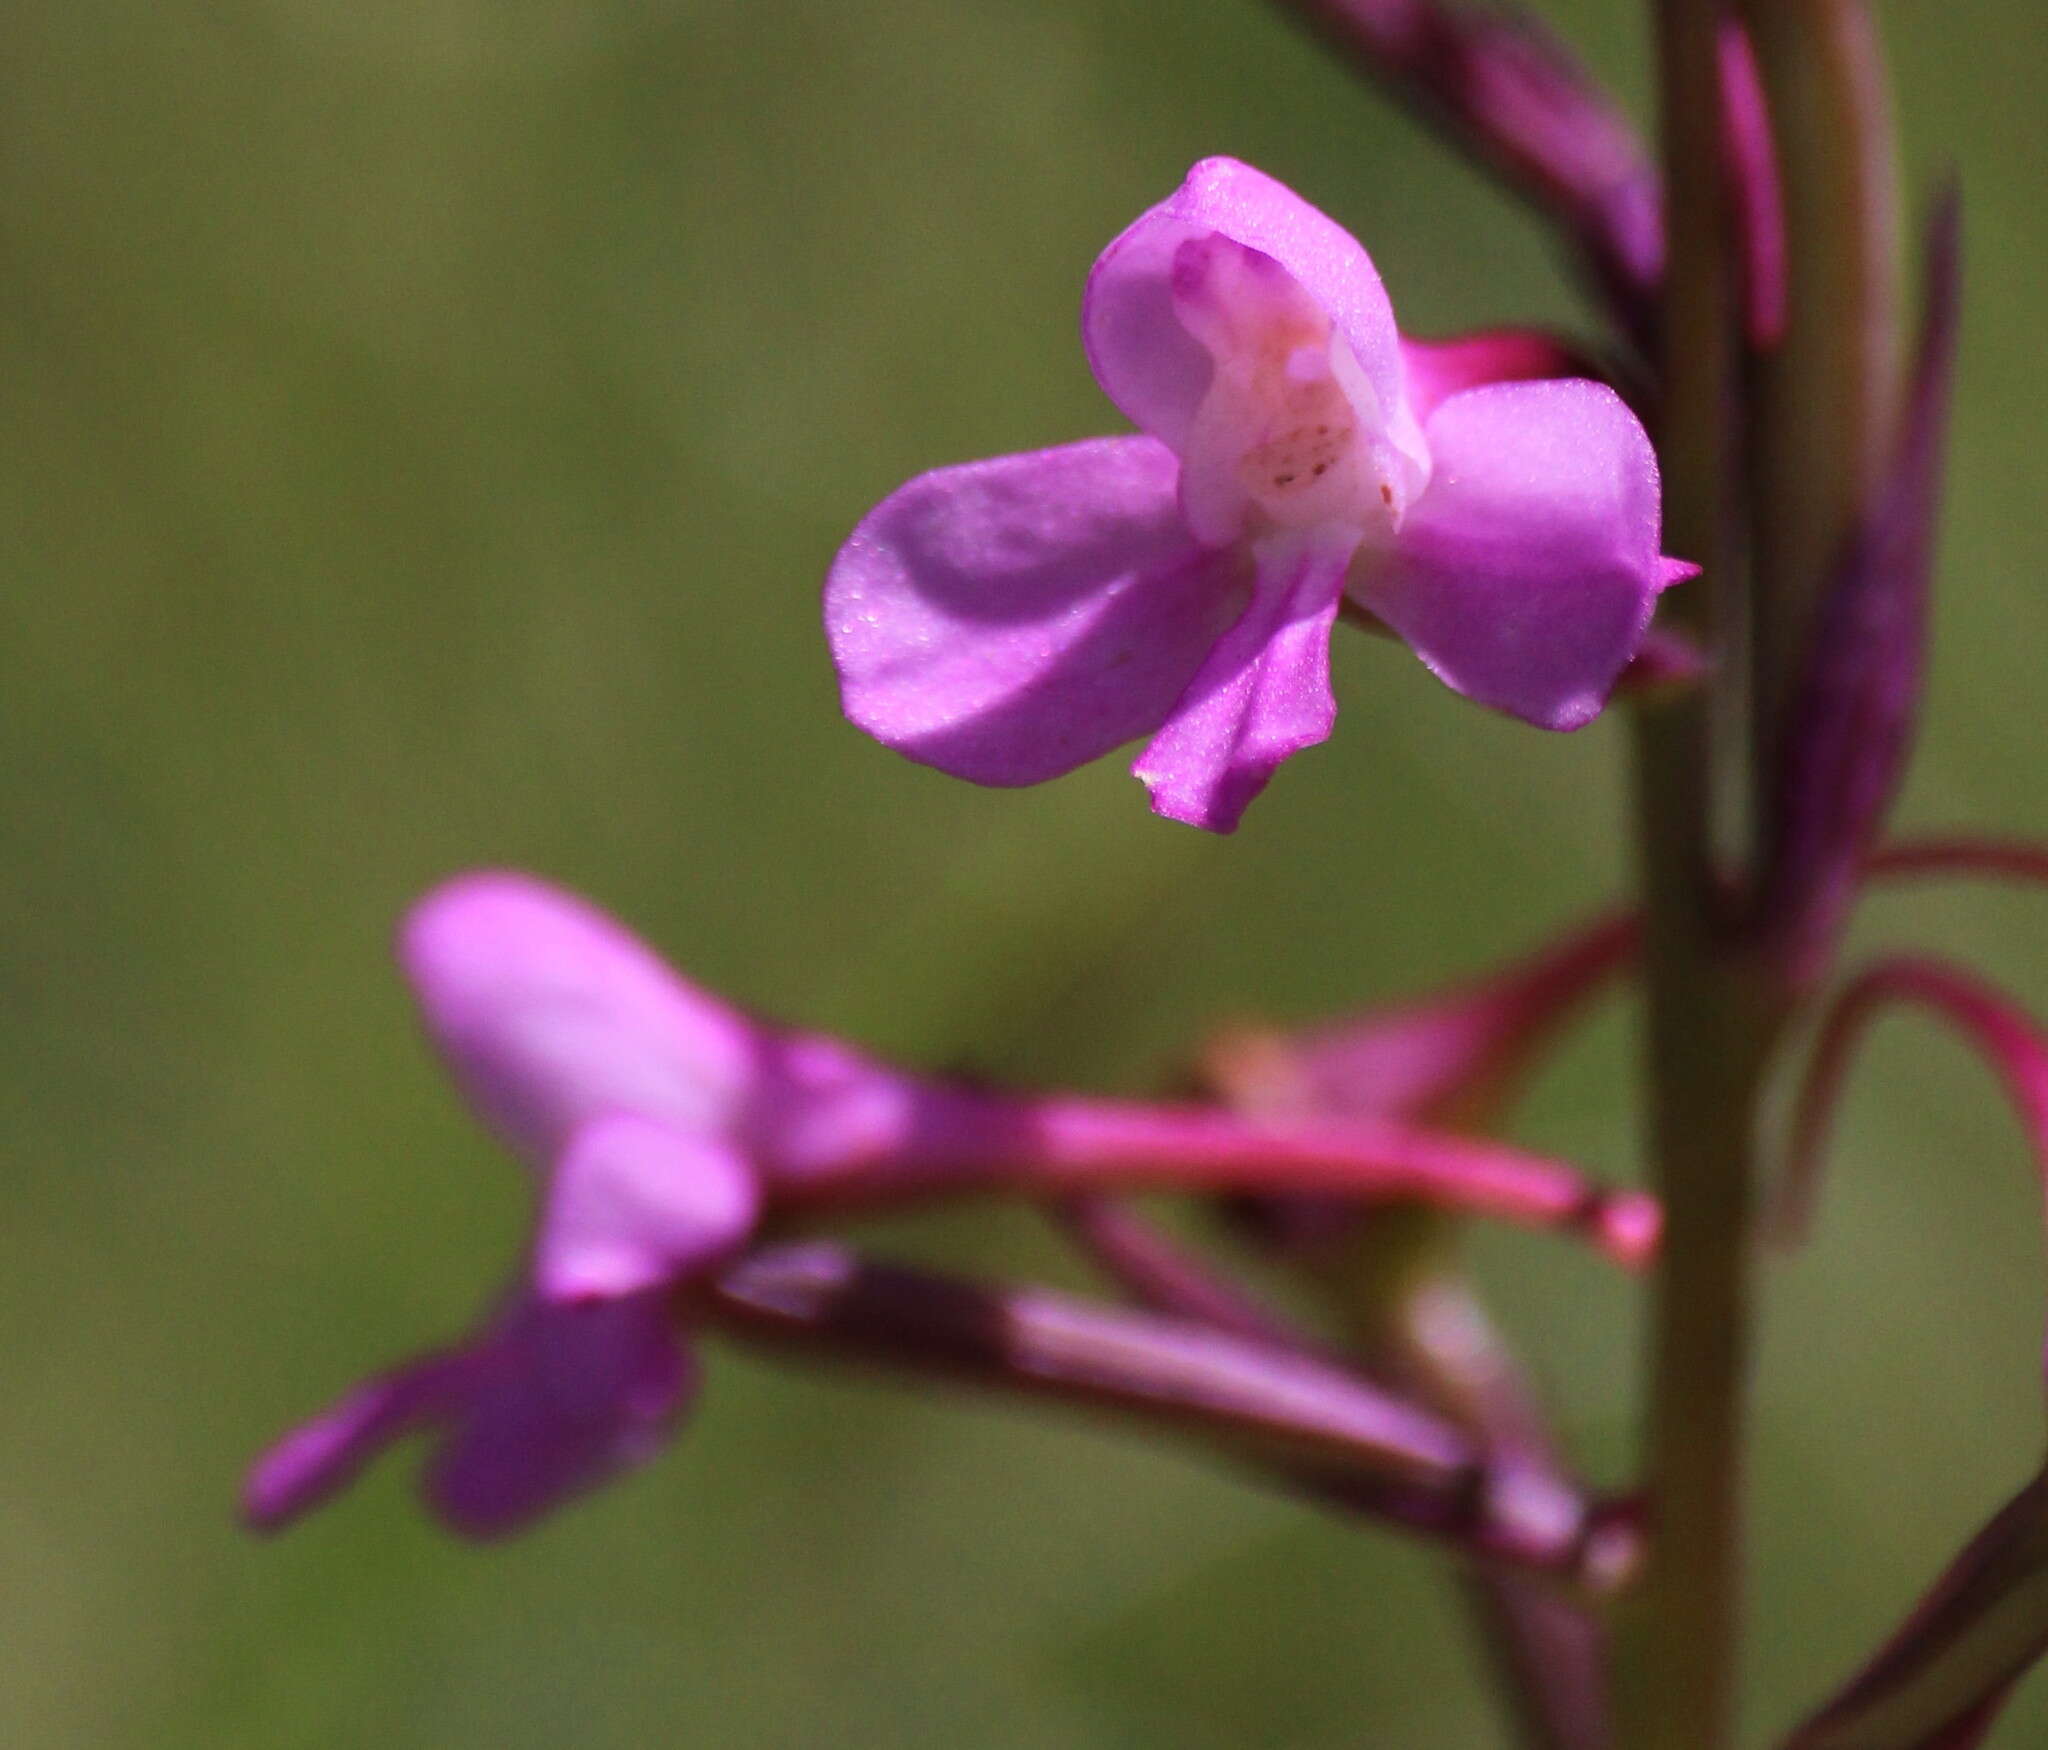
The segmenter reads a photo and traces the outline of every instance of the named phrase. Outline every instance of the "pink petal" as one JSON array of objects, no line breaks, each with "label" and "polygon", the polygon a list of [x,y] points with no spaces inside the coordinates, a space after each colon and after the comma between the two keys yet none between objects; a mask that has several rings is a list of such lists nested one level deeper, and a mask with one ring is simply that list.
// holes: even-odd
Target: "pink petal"
[{"label": "pink petal", "polygon": [[346,1487],[388,1445],[445,1413],[460,1400],[473,1363],[465,1352],[433,1353],[359,1385],[322,1414],[288,1432],[255,1460],[245,1479],[241,1510],[247,1523],[261,1532],[280,1529]]},{"label": "pink petal", "polygon": [[432,1354],[363,1384],[321,1416],[291,1432],[257,1460],[244,1486],[243,1514],[257,1530],[276,1530],[342,1490],[385,1446],[421,1428],[441,1422],[451,1430],[424,1478],[427,1500],[444,1522],[470,1536],[492,1536],[516,1528],[569,1495],[599,1484],[657,1452],[696,1389],[696,1367],[676,1336],[666,1294],[655,1293],[590,1305],[551,1308],[517,1295],[483,1334],[464,1347]]},{"label": "pink petal", "polygon": [[533,1280],[545,1301],[609,1300],[665,1286],[722,1259],[752,1232],[760,1201],[749,1161],[730,1146],[628,1114],[595,1120],[577,1131],[552,1174],[536,1249]]},{"label": "pink petal", "polygon": [[1218,157],[1196,163],[1177,192],[1137,220],[1103,252],[1091,274],[1083,301],[1083,339],[1092,368],[1105,393],[1140,427],[1180,451],[1211,376],[1210,356],[1174,316],[1172,283],[1175,257],[1183,242],[1219,234],[1268,255],[1288,271],[1330,317],[1380,400],[1379,415],[1404,438],[1406,404],[1393,314],[1376,270],[1362,246],[1342,227],[1271,177],[1236,160]]},{"label": "pink petal", "polygon": [[1454,395],[1438,408],[1425,429],[1435,468],[1429,486],[1408,513],[1392,556],[1354,581],[1353,594],[1406,640],[1425,664],[1455,691],[1549,729],[1572,730],[1593,719],[1646,633],[1659,590],[1686,573],[1659,557],[1659,478],[1655,458],[1641,425],[1612,390],[1583,380],[1501,383]]},{"label": "pink petal", "polygon": [[835,561],[825,585],[825,621],[849,720],[912,759],[984,785],[1024,785],[1060,775],[1161,724],[1234,607],[1223,559],[1199,547],[1183,526],[1175,498],[1178,467],[1170,451],[1147,439],[1116,437],[958,466],[918,476],[864,518]]},{"label": "pink petal", "polygon": [[1222,833],[1234,830],[1245,808],[1287,757],[1328,737],[1336,712],[1329,679],[1329,639],[1353,545],[1349,539],[1326,535],[1268,543],[1260,549],[1253,598],[1239,619],[1216,644],[1172,714],[1132,767],[1148,788],[1155,813]]},{"label": "pink petal", "polygon": [[749,1093],[756,1034],[746,1019],[682,981],[645,945],[586,903],[528,877],[503,872],[458,877],[416,905],[402,929],[399,955],[419,1001],[430,1035],[480,1114],[516,1149],[537,1164],[547,1161],[584,1119],[609,1111],[637,1112],[687,1130],[711,1130],[732,1121]]},{"label": "pink petal", "polygon": [[467,1536],[490,1537],[513,1531],[561,1502],[644,1462],[661,1449],[697,1388],[697,1367],[676,1336],[664,1295],[658,1293],[569,1308],[516,1302],[499,1327],[459,1423],[427,1469],[423,1491],[439,1518]]}]

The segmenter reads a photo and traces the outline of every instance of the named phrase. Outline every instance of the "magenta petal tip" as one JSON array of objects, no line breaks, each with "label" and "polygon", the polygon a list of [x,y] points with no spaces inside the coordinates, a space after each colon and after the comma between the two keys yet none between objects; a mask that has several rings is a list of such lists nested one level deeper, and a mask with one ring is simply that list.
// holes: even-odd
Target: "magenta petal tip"
[{"label": "magenta petal tip", "polygon": [[1602,1199],[1593,1223],[1600,1246],[1615,1261],[1632,1270],[1644,1269],[1654,1260],[1661,1242],[1663,1220],[1661,1207],[1654,1197],[1638,1192],[1620,1192]]},{"label": "magenta petal tip", "polygon": [[445,1413],[461,1397],[470,1364],[463,1352],[430,1354],[358,1385],[322,1413],[293,1428],[271,1444],[248,1468],[240,1500],[241,1519],[250,1530],[265,1534],[280,1531],[345,1488],[389,1445]]}]

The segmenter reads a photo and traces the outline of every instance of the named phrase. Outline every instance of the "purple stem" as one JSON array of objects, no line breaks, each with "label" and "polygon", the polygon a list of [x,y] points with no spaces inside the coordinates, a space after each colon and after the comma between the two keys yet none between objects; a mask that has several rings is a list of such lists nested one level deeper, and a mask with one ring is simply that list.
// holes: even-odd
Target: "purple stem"
[{"label": "purple stem", "polygon": [[[1459,1580],[1482,1638],[1503,1678],[1502,1689],[1525,1741],[1534,1750],[1603,1750],[1610,1740],[1606,1693],[1606,1638],[1595,1617],[1568,1597],[1502,1568],[1481,1566],[1462,1572]],[[1490,1452],[1560,1486],[1565,1485],[1542,1415],[1468,1290],[1447,1271],[1422,1284],[1402,1309],[1393,1353],[1382,1355],[1397,1389],[1408,1389],[1480,1438]],[[1321,1345],[1250,1302],[1197,1258],[1139,1215],[1094,1197],[1061,1206],[1063,1222],[1104,1270],[1143,1305],[1313,1354]]]},{"label": "purple stem", "polygon": [[1656,1201],[1640,1192],[1600,1188],[1563,1163],[1500,1144],[1378,1119],[1255,1121],[1209,1107],[1147,1104],[1075,1097],[1028,1099],[961,1091],[929,1108],[913,1135],[891,1139],[887,1153],[777,1183],[777,1209],[794,1215],[996,1189],[1053,1197],[1091,1191],[1173,1190],[1233,1193],[1309,1192],[1377,1201],[1411,1201],[1585,1237],[1624,1267],[1640,1267],[1655,1251],[1659,1222]]},{"label": "purple stem", "polygon": [[1002,1288],[871,1262],[832,1242],[772,1247],[741,1259],[720,1275],[690,1310],[730,1335],[794,1351],[868,1363],[1025,1399],[1107,1411],[1202,1438],[1239,1457],[1264,1457],[1284,1485],[1326,1503],[1385,1518],[1473,1555],[1576,1579],[1586,1570],[1599,1527],[1576,1492],[1518,1466],[1489,1464],[1450,1424],[1310,1357],[1172,1319],[1099,1307],[1038,1289]]},{"label": "purple stem", "polygon": [[[1394,1335],[1392,1384],[1409,1388],[1476,1438],[1496,1460],[1511,1460],[1553,1477],[1563,1476],[1561,1459],[1542,1410],[1471,1286],[1448,1261],[1411,1289]],[[1611,1742],[1607,1634],[1600,1620],[1576,1601],[1506,1572],[1472,1571],[1460,1577],[1476,1621],[1506,1681],[1502,1687],[1516,1714],[1524,1740],[1536,1750],[1606,1750]]]},{"label": "purple stem", "polygon": [[1137,1305],[1234,1335],[1307,1354],[1320,1353],[1324,1346],[1264,1308],[1141,1215],[1104,1196],[1094,1194],[1062,1200],[1048,1212],[1090,1260]]}]

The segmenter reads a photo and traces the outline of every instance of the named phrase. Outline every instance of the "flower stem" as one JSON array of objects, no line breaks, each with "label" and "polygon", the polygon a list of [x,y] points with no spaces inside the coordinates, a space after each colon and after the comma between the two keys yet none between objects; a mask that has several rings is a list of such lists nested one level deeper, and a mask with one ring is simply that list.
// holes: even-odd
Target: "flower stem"
[{"label": "flower stem", "polygon": [[1113,1198],[1093,1193],[1062,1199],[1047,1211],[1089,1261],[1142,1307],[1256,1341],[1315,1354],[1320,1346],[1253,1300],[1249,1293],[1216,1271],[1132,1209]]},{"label": "flower stem", "polygon": [[[1475,1439],[1490,1456],[1560,1476],[1558,1454],[1535,1401],[1460,1264],[1460,1221],[1413,1204],[1384,1209],[1368,1218],[1319,1272],[1332,1308],[1372,1375],[1444,1416]],[[1505,1570],[1468,1567],[1457,1576],[1469,1615],[1495,1674],[1497,1690],[1521,1741],[1532,1750],[1608,1750],[1612,1740],[1606,1636],[1603,1623],[1579,1601]]]},{"label": "flower stem", "polygon": [[875,1155],[851,1154],[831,1170],[785,1177],[773,1190],[777,1209],[792,1215],[877,1207],[994,1190],[1060,1198],[1088,1192],[1185,1191],[1243,1194],[1303,1193],[1373,1202],[1415,1200],[1583,1239],[1626,1268],[1641,1267],[1654,1252],[1660,1222],[1655,1200],[1637,1191],[1600,1187],[1563,1162],[1501,1144],[1379,1118],[1256,1120],[1213,1108],[1065,1096],[1035,1099],[969,1092],[930,1106],[920,1124]]},{"label": "flower stem", "polygon": [[[1646,1475],[1654,1524],[1642,1581],[1623,1607],[1618,1625],[1617,1734],[1622,1750],[1725,1750],[1735,1718],[1756,1100],[1771,1027],[1744,974],[1716,868],[1714,731],[1735,665],[1718,660],[1709,686],[1645,705],[1637,717],[1637,785],[1645,896],[1650,1155],[1667,1222],[1666,1248],[1655,1279]],[[1704,577],[1675,593],[1671,608],[1706,649],[1723,656],[1737,645],[1739,569],[1732,530],[1733,414],[1736,403],[1736,283],[1730,256],[1731,217],[1720,149],[1718,0],[1661,0],[1657,22],[1670,259],[1664,309],[1663,450],[1669,550],[1702,562]]]},{"label": "flower stem", "polygon": [[[1623,1750],[1723,1750],[1735,1728],[1750,1274],[1754,1245],[1756,1109],[1764,1068],[1797,996],[1790,973],[1746,946],[1716,871],[1716,822],[1735,831],[1748,892],[1776,854],[1768,808],[1780,782],[1790,681],[1806,658],[1817,600],[1890,440],[1896,391],[1890,143],[1873,27],[1862,0],[1757,0],[1745,6],[1769,107],[1790,239],[1785,331],[1766,340],[1747,382],[1737,365],[1728,168],[1715,138],[1722,0],[1660,0],[1658,17],[1669,250],[1664,313],[1664,458],[1671,551],[1703,561],[1709,586],[1680,610],[1703,618],[1714,678],[1703,694],[1642,711],[1638,767],[1645,870],[1651,1145],[1668,1235],[1656,1287],[1647,1468],[1654,1527],[1641,1593],[1624,1613],[1618,1685]],[[1737,553],[1736,427],[1748,402],[1749,554]],[[1746,633],[1748,700],[1732,660]]]},{"label": "flower stem", "polygon": [[1180,1320],[1095,1305],[1039,1289],[1001,1287],[868,1261],[837,1243],[811,1242],[770,1247],[737,1260],[693,1298],[688,1312],[725,1334],[793,1353],[868,1364],[1017,1399],[1092,1410],[1197,1440],[1238,1461],[1251,1461],[1271,1481],[1329,1507],[1395,1524],[1487,1563],[1545,1572],[1564,1585],[1596,1586],[1609,1565],[1600,1555],[1602,1525],[1586,1499],[1564,1479],[1490,1461],[1451,1423],[1311,1355]]},{"label": "flower stem", "polygon": [[1616,1707],[1623,1750],[1723,1750],[1733,1732],[1742,1565],[1744,1454],[1755,1166],[1752,1124],[1762,1056],[1730,997],[1730,981],[1712,962],[1675,956],[1652,968],[1650,1047],[1653,1070],[1652,1145],[1675,1236],[1655,1280],[1646,1486],[1652,1505],[1652,1534],[1640,1589],[1623,1607]]}]

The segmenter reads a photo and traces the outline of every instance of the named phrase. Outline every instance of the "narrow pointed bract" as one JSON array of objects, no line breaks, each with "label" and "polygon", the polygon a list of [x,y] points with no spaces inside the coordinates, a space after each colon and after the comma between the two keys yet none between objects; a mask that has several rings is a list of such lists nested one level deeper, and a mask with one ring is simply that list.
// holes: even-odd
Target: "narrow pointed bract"
[{"label": "narrow pointed bract", "polygon": [[1959,202],[1952,190],[1936,208],[1927,238],[1925,302],[1920,339],[1893,464],[1869,506],[1819,611],[1773,797],[1773,857],[1763,894],[1761,928],[1794,981],[1812,980],[1822,969],[1910,759],[1925,674],[1929,592],[1959,313]]},{"label": "narrow pointed bract", "polygon": [[1844,987],[1827,1009],[1794,1103],[1786,1159],[1780,1182],[1776,1224],[1785,1238],[1804,1234],[1818,1197],[1829,1133],[1855,1053],[1871,1025],[1890,1008],[1921,1007],[1957,1032],[1998,1076],[2024,1128],[2044,1197],[2048,1197],[2048,1035],[2026,1011],[1983,979],[1963,969],[1921,956],[1896,956],[1867,967]]},{"label": "narrow pointed bract", "polygon": [[1752,350],[1769,351],[1782,340],[1787,317],[1787,246],[1784,210],[1767,96],[1748,27],[1732,15],[1721,26],[1719,63],[1724,153],[1738,239],[1746,338]]},{"label": "narrow pointed bract", "polygon": [[1471,1129],[1483,1128],[1497,1117],[1562,1031],[1630,965],[1640,947],[1640,923],[1630,912],[1612,912],[1574,927],[1524,957],[1443,993],[1383,1007],[1291,1034],[1241,1031],[1218,1038],[1204,1059],[1209,1076],[1246,1110],[1393,1117]]},{"label": "narrow pointed bract", "polygon": [[1781,1750],[1971,1750],[1986,1739],[2018,1678],[2048,1651],[2048,1472],[2029,1481],[1967,1544],[1872,1662],[1785,1741]]},{"label": "narrow pointed bract", "polygon": [[[1964,1549],[1873,1661],[1787,1741],[1784,1750],[1968,1750],[1985,1736],[2018,1677],[2048,1651],[2048,1472],[2021,1490]],[[1921,1006],[1955,1029],[1998,1076],[2020,1117],[2033,1161],[2043,1217],[2048,1219],[2048,1032],[2015,1003],[1974,974],[1938,961],[1903,955],[1878,962],[1849,983],[1829,1010],[1795,1103],[1792,1142],[1781,1188],[1779,1223],[1789,1233],[1803,1230],[1817,1195],[1826,1136],[1855,1051],[1875,1019],[1894,1006]]]},{"label": "narrow pointed bract", "polygon": [[1652,334],[1657,286],[1664,266],[1663,204],[1658,175],[1625,112],[1566,44],[1526,9],[1419,0],[1279,0],[1280,7],[1310,25],[1344,57],[1553,220],[1578,252],[1595,287],[1605,295],[1622,329],[1642,343]]},{"label": "narrow pointed bract", "polygon": [[[1481,1132],[1493,1124],[1518,1095],[1524,1080],[1585,1005],[1632,962],[1640,947],[1640,924],[1631,912],[1613,912],[1573,929],[1525,957],[1439,994],[1387,1005],[1295,1033],[1240,1027],[1219,1034],[1202,1054],[1200,1079],[1240,1111],[1276,1117],[1319,1115],[1406,1120]],[[1241,1203],[1237,1211],[1272,1242],[1313,1246],[1349,1230],[1359,1209],[1327,1199],[1297,1197]]]},{"label": "narrow pointed bract", "polygon": [[[1640,926],[1633,914],[1617,911],[1565,932],[1533,953],[1443,993],[1293,1034],[1241,1030],[1216,1040],[1203,1059],[1203,1078],[1241,1109],[1264,1113],[1387,1115],[1484,1130],[1502,1115],[1542,1056],[1640,951]],[[1239,1199],[1232,1209],[1272,1250],[1319,1260],[1319,1271],[1346,1285],[1335,1295],[1376,1368],[1449,1415],[1488,1451],[1532,1474],[1556,1475],[1563,1463],[1537,1399],[1475,1290],[1456,1267],[1448,1221],[1393,1211],[1380,1229],[1377,1214],[1316,1197]],[[1544,1750],[1603,1750],[1611,1741],[1606,1625],[1572,1601],[1508,1574],[1475,1570],[1464,1575],[1462,1589],[1527,1742]],[[1618,1530],[1614,1559],[1629,1562]]]}]

